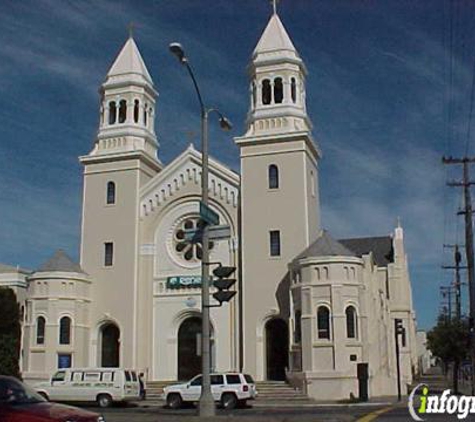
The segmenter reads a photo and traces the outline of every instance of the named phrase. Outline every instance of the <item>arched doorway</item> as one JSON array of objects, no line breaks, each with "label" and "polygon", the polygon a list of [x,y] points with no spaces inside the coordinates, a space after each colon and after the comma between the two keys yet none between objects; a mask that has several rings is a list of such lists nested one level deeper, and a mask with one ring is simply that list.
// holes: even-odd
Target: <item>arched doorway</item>
[{"label": "arched doorway", "polygon": [[101,335],[101,367],[120,367],[120,330],[115,324],[111,323],[107,323],[102,326],[100,331]]},{"label": "arched doorway", "polygon": [[194,316],[186,319],[182,322],[178,331],[178,380],[187,380],[200,373],[201,371],[201,317]]},{"label": "arched doorway", "polygon": [[284,320],[275,318],[277,319],[272,319],[266,323],[265,328],[266,336],[266,357],[267,371],[266,375],[268,380],[286,380],[285,370],[288,366],[288,345],[289,341],[288,336],[288,330],[286,322]]}]

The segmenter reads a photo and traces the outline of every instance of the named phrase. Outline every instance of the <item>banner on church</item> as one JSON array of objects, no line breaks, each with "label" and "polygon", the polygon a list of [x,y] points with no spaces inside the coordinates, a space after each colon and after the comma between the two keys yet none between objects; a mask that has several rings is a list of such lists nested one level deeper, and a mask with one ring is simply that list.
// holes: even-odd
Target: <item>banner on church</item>
[{"label": "banner on church", "polygon": [[173,277],[168,277],[166,283],[166,287],[170,289],[189,288],[193,288],[201,287],[201,276],[171,276]]}]

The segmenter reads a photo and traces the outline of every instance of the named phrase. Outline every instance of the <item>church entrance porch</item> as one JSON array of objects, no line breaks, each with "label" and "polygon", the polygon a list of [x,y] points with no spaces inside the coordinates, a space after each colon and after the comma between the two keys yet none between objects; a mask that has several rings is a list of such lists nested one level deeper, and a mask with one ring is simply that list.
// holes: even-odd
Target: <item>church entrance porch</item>
[{"label": "church entrance porch", "polygon": [[178,334],[178,380],[187,380],[201,372],[201,353],[200,346],[201,324],[201,317],[189,317],[182,322],[179,329]]},{"label": "church entrance porch", "polygon": [[289,356],[288,345],[289,341],[287,323],[281,319],[274,318],[267,322],[265,326],[266,354],[266,380],[277,380],[282,381],[286,380],[286,368],[288,368],[288,354]]},{"label": "church entrance porch", "polygon": [[107,323],[102,326],[100,330],[100,342],[101,348],[100,359],[100,367],[120,367],[120,330],[115,324],[111,323]]},{"label": "church entrance porch", "polygon": [[[178,331],[178,371],[177,369],[178,380],[188,380],[201,372],[202,357],[201,352],[201,317],[197,316],[193,316],[187,318],[182,322]],[[213,328],[211,325],[210,340],[211,345],[210,350],[211,369],[214,370],[214,349]]]}]

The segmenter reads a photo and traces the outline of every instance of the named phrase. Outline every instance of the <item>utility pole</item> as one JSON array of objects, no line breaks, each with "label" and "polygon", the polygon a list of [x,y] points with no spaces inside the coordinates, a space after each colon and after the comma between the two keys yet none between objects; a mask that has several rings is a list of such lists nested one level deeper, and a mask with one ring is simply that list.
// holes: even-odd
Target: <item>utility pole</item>
[{"label": "utility pole", "polygon": [[449,182],[448,185],[454,187],[463,187],[464,195],[464,211],[459,213],[465,215],[465,244],[466,258],[468,273],[469,299],[469,325],[471,344],[471,351],[470,349],[472,376],[471,395],[475,395],[475,335],[474,331],[475,311],[475,286],[473,236],[472,208],[470,186],[475,183],[470,181],[469,174],[469,164],[475,162],[475,158],[463,157],[464,158],[443,157],[442,162],[447,165],[456,164],[463,164],[463,182]]},{"label": "utility pole", "polygon": [[465,266],[461,266],[462,256],[459,249],[459,244],[453,245],[444,245],[444,247],[449,248],[454,248],[454,259],[455,265],[449,266],[442,266],[443,269],[455,269],[455,279],[454,283],[455,291],[456,318],[459,322],[461,318],[461,286],[462,284],[460,274],[460,270],[468,268]]},{"label": "utility pole", "polygon": [[[452,286],[441,286],[440,289],[441,294],[443,299],[447,298],[448,302],[447,303],[447,319],[450,321],[452,318]],[[445,307],[443,302],[443,307]]]}]

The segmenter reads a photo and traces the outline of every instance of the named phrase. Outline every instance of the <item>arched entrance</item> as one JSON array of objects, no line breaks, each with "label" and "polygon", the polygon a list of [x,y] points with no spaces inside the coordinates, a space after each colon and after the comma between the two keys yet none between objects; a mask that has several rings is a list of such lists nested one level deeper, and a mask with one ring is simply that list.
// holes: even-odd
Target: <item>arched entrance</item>
[{"label": "arched entrance", "polygon": [[267,380],[285,380],[285,370],[288,366],[288,345],[289,341],[288,336],[288,330],[286,322],[281,319],[272,319],[266,323],[265,327],[266,349]]},{"label": "arched entrance", "polygon": [[101,367],[120,367],[120,330],[115,324],[111,323],[107,323],[102,326],[100,330],[101,344]]},{"label": "arched entrance", "polygon": [[[179,380],[187,380],[200,373],[201,373],[202,364],[201,349],[201,316],[190,316],[181,323],[178,332],[178,370],[177,372]],[[214,358],[215,354],[214,347],[214,332],[213,327],[210,323],[210,366],[212,371],[214,371]]]},{"label": "arched entrance", "polygon": [[194,316],[186,319],[182,322],[178,331],[178,380],[187,380],[201,372],[201,341],[201,317]]}]

